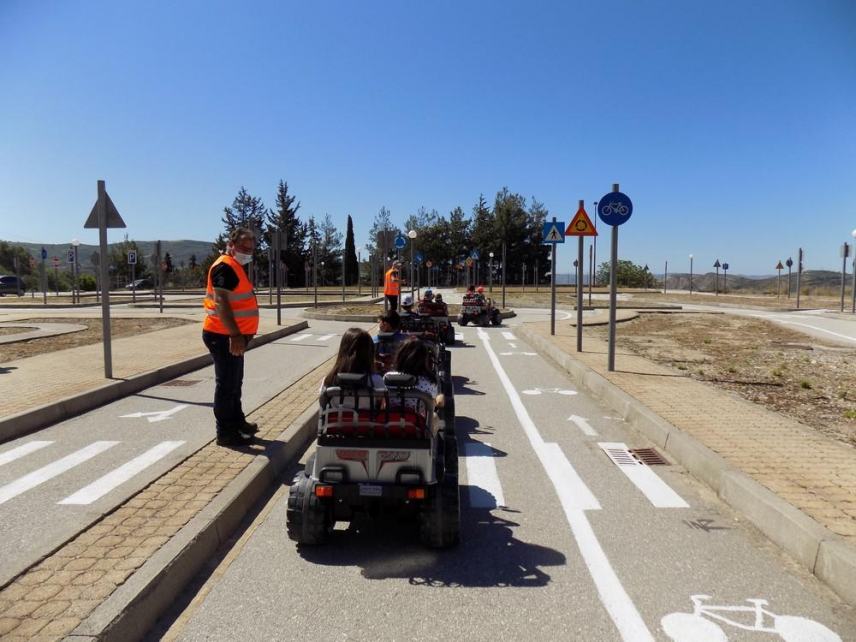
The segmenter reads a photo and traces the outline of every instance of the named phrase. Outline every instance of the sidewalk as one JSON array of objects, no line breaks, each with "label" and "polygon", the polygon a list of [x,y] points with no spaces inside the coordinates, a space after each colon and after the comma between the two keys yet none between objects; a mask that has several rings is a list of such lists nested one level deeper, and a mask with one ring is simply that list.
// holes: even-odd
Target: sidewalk
[{"label": "sidewalk", "polygon": [[549,335],[549,322],[527,323],[517,333],[571,373],[578,383],[603,400],[694,475],[713,488],[722,499],[741,512],[772,540],[787,550],[851,604],[856,604],[856,450],[841,444],[797,422],[727,392],[686,377],[620,349],[616,351],[616,371],[607,371],[607,343],[586,335],[582,353],[576,353],[576,330],[566,322],[556,323],[556,336]]},{"label": "sidewalk", "polygon": [[[155,385],[156,381],[177,376],[164,368],[194,359],[201,361],[207,358],[208,352],[201,340],[202,315],[197,307],[192,314],[170,312],[166,316],[193,321],[184,325],[134,336],[122,337],[111,342],[113,379],[104,378],[103,346],[101,342],[4,363],[0,369],[0,380],[5,390],[15,392],[0,397],[0,442],[20,434],[27,423],[26,430],[32,430],[49,420],[57,421],[66,415],[73,415],[110,400],[108,392],[123,382],[151,373],[149,385]],[[297,330],[294,319],[286,321],[283,326],[276,326],[276,320],[262,317],[256,341]],[[18,314],[4,316],[3,321],[11,322],[34,315]],[[70,312],[62,316],[92,318],[92,313],[77,314]]]},{"label": "sidewalk", "polygon": [[307,374],[247,417],[261,428],[254,446],[237,449],[223,448],[210,441],[177,466],[85,530],[0,590],[0,637],[4,640],[86,640],[105,639],[128,640],[141,638],[189,580],[229,537],[255,502],[264,494],[288,462],[314,434],[319,381],[330,366],[332,359]]}]

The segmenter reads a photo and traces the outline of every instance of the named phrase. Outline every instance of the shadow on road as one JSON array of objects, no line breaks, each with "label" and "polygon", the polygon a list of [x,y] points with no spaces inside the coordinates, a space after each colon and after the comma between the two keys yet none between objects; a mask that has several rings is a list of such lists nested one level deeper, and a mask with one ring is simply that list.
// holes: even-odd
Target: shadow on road
[{"label": "shadow on road", "polygon": [[476,395],[481,396],[485,394],[484,392],[468,387],[468,384],[477,384],[479,383],[464,376],[457,376],[453,375],[452,377],[454,390],[454,395]]}]

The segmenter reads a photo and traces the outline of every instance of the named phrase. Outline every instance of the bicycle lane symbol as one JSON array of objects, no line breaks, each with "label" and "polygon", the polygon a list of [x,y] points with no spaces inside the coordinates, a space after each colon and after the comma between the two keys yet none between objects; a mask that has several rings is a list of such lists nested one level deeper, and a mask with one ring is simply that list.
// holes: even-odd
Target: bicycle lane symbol
[{"label": "bicycle lane symbol", "polygon": [[745,599],[752,606],[728,605],[719,606],[702,603],[712,597],[707,595],[690,595],[693,606],[693,613],[677,612],[668,614],[661,619],[661,627],[673,642],[728,642],[728,637],[718,622],[746,631],[777,635],[786,642],[842,642],[840,636],[819,622],[798,616],[778,615],[767,609],[768,601],[764,599]]}]

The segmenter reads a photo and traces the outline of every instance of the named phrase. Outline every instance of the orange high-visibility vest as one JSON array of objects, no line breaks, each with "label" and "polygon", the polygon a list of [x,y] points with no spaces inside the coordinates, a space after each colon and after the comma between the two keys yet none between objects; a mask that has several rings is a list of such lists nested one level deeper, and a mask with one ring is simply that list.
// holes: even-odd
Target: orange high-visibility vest
[{"label": "orange high-visibility vest", "polygon": [[238,277],[239,282],[235,290],[228,292],[228,301],[240,333],[246,335],[253,335],[257,333],[259,322],[259,313],[257,301],[252,285],[240,263],[227,253],[219,257],[212,265],[208,272],[206,294],[204,301],[206,316],[203,327],[205,331],[221,334],[231,334],[217,314],[211,275],[214,267],[221,263],[225,263],[230,266]]},{"label": "orange high-visibility vest", "polygon": [[400,284],[398,271],[396,268],[392,268],[385,273],[384,294],[390,296],[400,296]]}]

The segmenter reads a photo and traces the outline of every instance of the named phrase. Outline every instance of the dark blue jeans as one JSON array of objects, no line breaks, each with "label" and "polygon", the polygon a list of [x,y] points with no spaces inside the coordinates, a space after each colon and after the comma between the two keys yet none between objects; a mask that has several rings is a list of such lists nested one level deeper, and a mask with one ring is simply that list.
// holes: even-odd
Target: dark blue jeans
[{"label": "dark blue jeans", "polygon": [[213,357],[215,374],[214,414],[216,421],[216,428],[218,436],[234,433],[244,424],[245,418],[241,404],[242,385],[244,370],[244,356],[237,357],[229,353],[229,336],[221,334],[203,331],[203,341]]}]

